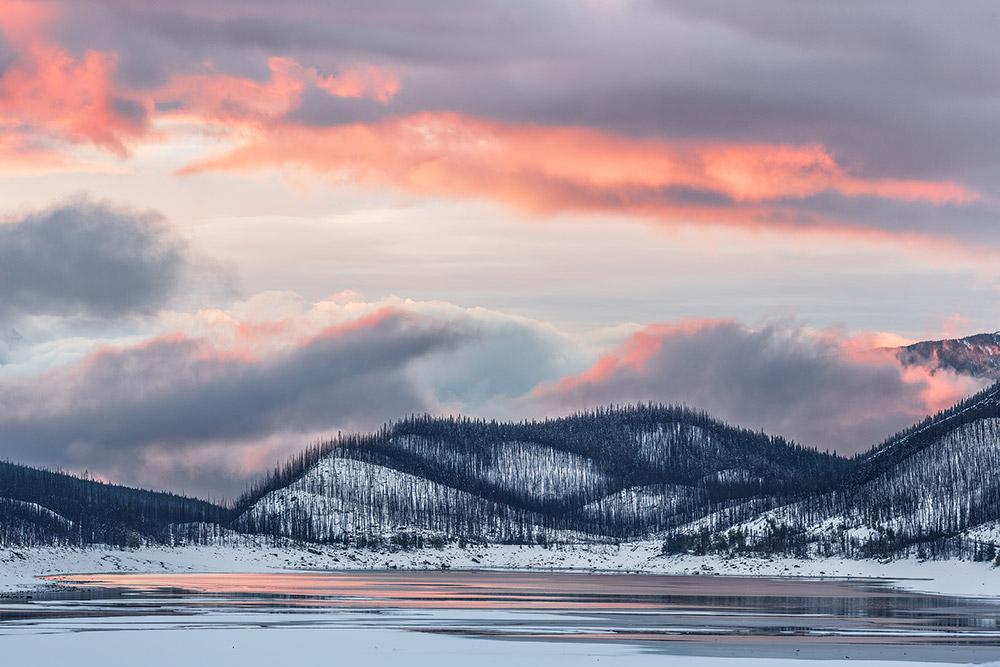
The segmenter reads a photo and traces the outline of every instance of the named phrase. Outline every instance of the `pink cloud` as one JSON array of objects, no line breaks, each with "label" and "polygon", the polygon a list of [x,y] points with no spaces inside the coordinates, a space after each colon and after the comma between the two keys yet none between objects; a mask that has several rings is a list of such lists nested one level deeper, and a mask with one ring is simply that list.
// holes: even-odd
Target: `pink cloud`
[{"label": "pink cloud", "polygon": [[748,205],[833,191],[848,196],[868,195],[933,203],[962,203],[975,200],[979,195],[954,182],[865,179],[844,171],[821,145],[695,144],[625,138],[582,127],[551,127],[508,124],[451,113],[423,113],[376,123],[326,127],[281,124],[228,153],[191,166],[187,172],[215,169],[237,170],[279,166],[301,166],[325,173],[348,173],[362,180],[386,183],[421,193],[491,196],[523,208],[544,211],[619,205],[636,207],[657,206],[653,193],[669,188],[705,191]]},{"label": "pink cloud", "polygon": [[0,5],[0,31],[15,48],[15,60],[0,74],[0,132],[8,138],[4,143],[11,144],[10,137],[36,136],[77,144],[86,142],[124,157],[129,144],[148,132],[147,107],[140,100],[116,93],[111,80],[118,61],[114,54],[88,50],[78,59],[45,38],[44,30],[56,14],[52,5],[42,3],[37,9],[15,0],[4,0]]},{"label": "pink cloud", "polygon": [[551,393],[570,392],[589,386],[597,385],[623,372],[646,372],[648,365],[660,353],[664,337],[682,335],[686,336],[695,335],[702,329],[727,323],[729,320],[695,319],[688,319],[677,323],[665,324],[654,324],[634,333],[616,350],[604,354],[588,369],[578,374],[565,377],[557,381],[554,386],[545,386],[534,389],[533,394],[543,396]]},{"label": "pink cloud", "polygon": [[287,56],[268,57],[268,78],[260,80],[219,71],[208,61],[200,71],[176,71],[163,85],[150,89],[125,88],[116,81],[118,54],[93,49],[74,56],[52,39],[52,24],[60,19],[57,4],[0,0],[0,29],[14,48],[15,60],[0,76],[0,157],[13,164],[23,151],[26,168],[37,172],[69,145],[91,145],[125,158],[134,146],[166,138],[164,120],[181,120],[242,143],[231,150],[190,164],[182,173],[216,170],[236,172],[267,168],[298,168],[333,177],[433,197],[489,199],[538,216],[566,213],[619,214],[673,224],[704,223],[756,228],[816,230],[941,250],[941,240],[926,234],[889,232],[807,206],[804,200],[829,193],[847,199],[862,197],[931,205],[966,205],[980,200],[979,193],[955,181],[873,177],[842,165],[824,144],[639,139],[581,126],[548,126],[506,122],[449,112],[422,112],[375,122],[311,127],[289,121],[309,91],[388,104],[401,88],[396,72],[360,62],[336,72],[325,72]]},{"label": "pink cloud", "polygon": [[254,124],[282,118],[300,106],[303,93],[310,87],[321,90],[334,97],[372,99],[385,104],[399,91],[399,78],[395,73],[373,66],[349,68],[337,74],[321,74],[315,67],[306,67],[292,58],[271,56],[268,60],[270,78],[263,82],[248,78],[229,75],[212,70],[202,73],[183,73],[174,75],[163,87],[150,93],[158,104],[158,115],[223,125]]},{"label": "pink cloud", "polygon": [[[871,196],[893,200],[955,205],[975,201],[980,195],[955,182],[866,178],[839,165],[826,149],[816,144],[803,145],[675,142],[622,137],[583,127],[554,127],[510,124],[458,114],[428,112],[376,122],[326,127],[305,126],[286,122],[272,124],[229,152],[191,164],[182,173],[210,171],[238,172],[269,168],[297,168],[422,195],[493,200],[537,215],[570,212],[626,213],[669,222],[708,222],[755,227],[775,226],[845,230],[868,237],[903,237],[798,209],[793,201],[830,192],[846,197]],[[908,240],[919,242],[925,239],[912,234]]]},{"label": "pink cloud", "polygon": [[38,38],[44,27],[52,21],[58,14],[58,9],[54,3],[43,0],[0,0],[0,33],[7,42],[17,45],[22,45]]},{"label": "pink cloud", "polygon": [[400,88],[400,81],[397,74],[382,68],[369,65],[349,68],[335,75],[320,75],[313,69],[309,70],[310,78],[315,86],[336,97],[349,98],[368,98],[386,104],[396,95]]},{"label": "pink cloud", "polygon": [[270,78],[265,82],[213,71],[174,74],[165,85],[155,89],[130,89],[115,82],[119,56],[111,51],[87,50],[77,57],[51,39],[52,24],[59,19],[61,8],[53,3],[0,0],[0,35],[14,50],[14,60],[0,73],[0,159],[16,164],[22,157],[34,171],[45,165],[63,166],[71,161],[59,156],[60,144],[88,144],[123,158],[129,155],[134,145],[163,138],[155,129],[157,119],[180,118],[211,125],[238,126],[281,118],[298,107],[305,89],[314,88],[336,97],[373,99],[385,105],[401,87],[396,73],[374,66],[358,65],[330,75],[286,57],[269,57]]}]

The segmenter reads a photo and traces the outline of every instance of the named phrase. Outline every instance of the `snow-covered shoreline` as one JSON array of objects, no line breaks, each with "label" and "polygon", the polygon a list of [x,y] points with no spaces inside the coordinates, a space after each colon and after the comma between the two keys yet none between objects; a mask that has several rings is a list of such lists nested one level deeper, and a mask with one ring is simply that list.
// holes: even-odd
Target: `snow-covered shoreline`
[{"label": "snow-covered shoreline", "polygon": [[741,576],[879,579],[902,590],[950,595],[1000,598],[1000,569],[989,564],[965,561],[919,561],[912,559],[885,562],[876,560],[765,558],[723,558],[716,556],[662,556],[658,540],[617,545],[529,546],[507,545],[477,545],[393,551],[321,546],[212,546],[150,547],[128,550],[95,547],[79,548],[0,548],[0,596],[10,597],[55,585],[38,578],[52,574],[130,572],[250,572],[307,570],[440,569],[562,570],[681,575],[689,574]]}]

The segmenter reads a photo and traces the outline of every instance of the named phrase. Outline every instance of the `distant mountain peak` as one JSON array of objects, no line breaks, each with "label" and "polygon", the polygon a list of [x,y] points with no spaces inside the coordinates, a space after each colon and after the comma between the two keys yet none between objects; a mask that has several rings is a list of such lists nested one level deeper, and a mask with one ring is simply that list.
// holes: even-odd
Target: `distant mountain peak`
[{"label": "distant mountain peak", "polygon": [[937,370],[949,370],[968,376],[992,380],[1000,380],[1000,331],[995,332],[976,334],[961,338],[924,341],[898,348],[896,352],[897,357],[904,366],[922,366]]}]

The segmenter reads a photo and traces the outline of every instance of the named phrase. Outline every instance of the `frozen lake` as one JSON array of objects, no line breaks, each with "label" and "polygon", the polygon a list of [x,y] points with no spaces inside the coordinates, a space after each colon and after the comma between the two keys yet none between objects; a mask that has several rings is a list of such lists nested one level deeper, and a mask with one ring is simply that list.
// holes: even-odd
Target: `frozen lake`
[{"label": "frozen lake", "polygon": [[95,665],[257,665],[294,662],[430,665],[468,664],[471,655],[475,666],[555,664],[665,664],[722,665],[781,665],[817,660],[849,661],[853,664],[985,663],[1000,659],[1000,605],[995,601],[900,592],[880,582],[732,577],[466,571],[358,571],[249,574],[79,574],[54,577],[61,587],[29,599],[0,601],[0,652],[6,665],[50,665],[62,660]]}]

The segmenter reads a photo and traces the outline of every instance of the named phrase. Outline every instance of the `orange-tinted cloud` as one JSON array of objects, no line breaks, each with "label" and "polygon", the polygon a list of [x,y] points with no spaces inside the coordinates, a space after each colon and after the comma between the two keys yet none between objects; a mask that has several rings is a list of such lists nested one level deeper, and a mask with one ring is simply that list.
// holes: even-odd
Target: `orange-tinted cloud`
[{"label": "orange-tinted cloud", "polygon": [[179,117],[201,123],[228,125],[255,124],[281,118],[299,106],[303,92],[311,87],[336,97],[367,98],[386,104],[400,88],[396,73],[373,66],[355,66],[334,74],[325,74],[285,57],[269,58],[270,79],[263,81],[216,72],[178,73],[156,90],[128,89],[114,81],[119,58],[115,52],[88,50],[79,55],[72,54],[51,39],[52,23],[59,19],[59,7],[53,3],[0,0],[0,36],[13,52],[13,59],[0,73],[0,158],[5,163],[17,163],[22,154],[37,170],[42,165],[64,165],[72,161],[59,156],[60,144],[88,144],[126,158],[135,144],[159,138],[154,126],[158,119]]},{"label": "orange-tinted cloud", "polygon": [[533,393],[540,396],[554,392],[569,392],[610,379],[618,372],[644,372],[650,362],[660,352],[663,341],[667,336],[682,335],[689,336],[697,334],[700,330],[729,322],[725,320],[701,319],[688,319],[677,323],[649,325],[629,336],[619,348],[603,355],[588,369],[578,374],[562,378],[553,385],[536,388]]},{"label": "orange-tinted cloud", "polygon": [[351,98],[366,98],[375,100],[384,104],[388,103],[400,89],[400,82],[398,76],[393,72],[374,66],[361,66],[347,69],[335,75],[320,75],[313,69],[307,70],[310,74],[310,78],[315,86],[336,97]]},{"label": "orange-tinted cloud", "polygon": [[294,62],[283,58],[271,58],[268,62],[271,77],[267,81],[259,82],[252,79],[218,73],[176,74],[161,88],[153,93],[161,114],[177,116],[203,121],[230,122],[258,121],[282,116],[298,105],[305,85]]},{"label": "orange-tinted cloud", "polygon": [[150,89],[128,89],[116,82],[117,54],[110,51],[69,52],[53,40],[52,22],[60,20],[56,4],[0,0],[0,32],[14,49],[14,61],[0,74],[0,160],[11,165],[22,152],[31,171],[66,163],[64,145],[90,144],[125,158],[136,144],[161,139],[174,129],[158,121],[181,120],[245,142],[229,152],[191,164],[185,172],[293,167],[427,196],[490,199],[533,214],[612,213],[674,223],[699,222],[757,228],[792,228],[842,232],[846,228],[855,236],[931,247],[940,255],[940,234],[887,231],[878,223],[865,223],[809,199],[831,194],[840,200],[862,197],[930,205],[962,205],[977,201],[979,194],[954,181],[870,177],[843,165],[823,144],[702,141],[633,138],[587,127],[520,124],[445,112],[423,112],[376,122],[326,126],[301,125],[289,120],[310,90],[341,98],[363,98],[387,105],[401,88],[396,72],[361,63],[331,74],[283,55],[268,58],[269,77],[261,80],[217,71],[210,61],[198,72],[175,72],[163,85]]},{"label": "orange-tinted cloud", "polygon": [[38,39],[42,32],[43,28],[57,16],[59,10],[53,3],[42,0],[0,0],[0,34],[7,42],[15,45],[28,43],[32,40]]},{"label": "orange-tinted cloud", "polygon": [[945,370],[937,370],[932,368],[920,366],[908,366],[901,369],[901,376],[908,385],[919,388],[920,396],[923,406],[923,414],[933,414],[951,407],[959,401],[984,388],[986,382]]},{"label": "orange-tinted cloud", "polygon": [[47,3],[26,3],[15,0],[1,0],[0,5],[0,32],[15,51],[14,61],[0,74],[0,134],[21,138],[26,143],[46,139],[78,144],[88,143],[122,156],[127,154],[129,144],[148,131],[148,106],[139,99],[116,91],[112,79],[117,62],[114,54],[88,50],[79,57],[75,57],[46,38],[45,29],[57,14],[56,7]]},{"label": "orange-tinted cloud", "polygon": [[834,226],[839,222],[797,210],[793,201],[829,192],[846,197],[867,196],[932,204],[972,202],[979,196],[956,182],[868,179],[842,168],[821,145],[685,143],[619,137],[588,128],[515,125],[449,113],[422,113],[375,123],[362,123],[330,127],[314,127],[278,122],[227,153],[190,165],[184,173],[214,170],[238,171],[288,166],[432,196],[488,198],[534,213],[585,212],[621,212],[677,221],[707,221],[723,223]]},{"label": "orange-tinted cloud", "polygon": [[915,342],[894,334],[883,332],[867,332],[847,337],[839,336],[834,332],[818,335],[847,361],[857,364],[866,364],[873,367],[884,366],[898,369],[902,382],[915,389],[919,393],[918,412],[913,415],[915,419],[941,411],[983,388],[987,381],[963,375],[937,367],[934,363],[902,365],[897,355],[898,348]]},{"label": "orange-tinted cloud", "polygon": [[268,61],[270,78],[263,82],[252,79],[215,72],[176,74],[163,87],[153,92],[159,115],[180,117],[188,120],[226,125],[233,124],[258,123],[282,118],[299,106],[304,92],[311,86],[332,96],[347,98],[369,98],[386,104],[399,89],[399,79],[393,72],[372,66],[347,69],[338,74],[322,75],[316,68],[304,66],[293,59],[285,57],[270,57]]}]

